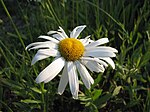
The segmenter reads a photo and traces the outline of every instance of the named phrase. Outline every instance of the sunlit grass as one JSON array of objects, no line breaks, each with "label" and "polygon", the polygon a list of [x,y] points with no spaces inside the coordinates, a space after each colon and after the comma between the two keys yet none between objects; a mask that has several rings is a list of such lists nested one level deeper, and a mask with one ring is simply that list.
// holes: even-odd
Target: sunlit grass
[{"label": "sunlit grass", "polygon": [[[138,1],[134,0],[130,1],[126,0],[100,0],[102,1],[94,0],[61,0],[63,1],[55,0],[42,0],[41,2],[13,1],[13,7],[11,1],[7,2],[4,0],[0,0],[0,74],[0,111],[21,112],[35,111],[60,112],[64,111],[67,112],[75,112],[79,111],[84,112],[106,112],[104,111],[113,112],[150,112],[150,43],[150,4],[149,0]],[[57,88],[60,77],[58,76],[50,82],[46,84],[36,84],[35,79],[39,72],[45,68],[52,60],[51,58],[39,62],[33,66],[31,66],[31,59],[36,51],[30,52],[30,54],[25,50],[25,46],[35,41],[39,35],[45,35],[50,30],[57,30],[60,25],[69,33],[68,29],[72,30],[75,26],[87,24],[87,27],[80,37],[91,34],[91,38],[95,40],[105,37],[108,37],[111,45],[119,51],[116,58],[114,58],[116,65],[115,71],[109,66],[104,73],[97,74],[93,73],[91,74],[95,81],[90,90],[87,90],[84,85],[80,82],[80,87],[79,100],[73,100],[68,86],[63,95],[57,95]]]}]

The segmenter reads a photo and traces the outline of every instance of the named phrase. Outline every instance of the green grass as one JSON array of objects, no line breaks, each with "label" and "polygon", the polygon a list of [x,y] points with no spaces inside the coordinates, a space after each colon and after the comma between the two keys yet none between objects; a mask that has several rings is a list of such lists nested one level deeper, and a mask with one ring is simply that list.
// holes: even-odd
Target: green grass
[{"label": "green grass", "polygon": [[[23,1],[19,0],[12,3],[5,0],[0,0],[0,111],[5,112],[80,112],[150,112],[150,0],[145,0],[141,1],[137,0],[77,0],[42,0],[41,3]],[[42,70],[51,62],[51,59],[43,60],[31,66],[31,60],[36,51],[26,51],[25,48],[28,44],[37,41],[38,35],[45,35],[50,30],[57,30],[58,26],[62,26],[68,34],[75,26],[87,24],[87,27],[80,36],[82,37],[92,34],[92,39],[96,40],[104,37],[108,37],[110,41],[109,45],[119,50],[119,52],[114,60],[116,65],[115,71],[109,66],[104,73],[95,74],[91,74],[95,81],[90,90],[87,90],[82,83],[80,86],[79,100],[73,100],[68,86],[63,95],[57,95],[57,87],[60,79],[58,76],[50,82],[46,84],[36,84],[35,79],[38,74]]]}]

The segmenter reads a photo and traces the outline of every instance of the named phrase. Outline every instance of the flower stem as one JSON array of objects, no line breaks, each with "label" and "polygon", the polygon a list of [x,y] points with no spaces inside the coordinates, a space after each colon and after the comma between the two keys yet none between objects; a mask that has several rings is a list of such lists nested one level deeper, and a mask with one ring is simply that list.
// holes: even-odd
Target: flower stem
[{"label": "flower stem", "polygon": [[42,107],[43,112],[46,112],[46,108],[45,95],[44,87],[44,83],[42,83],[40,84],[42,93],[41,97],[42,103],[43,104]]}]

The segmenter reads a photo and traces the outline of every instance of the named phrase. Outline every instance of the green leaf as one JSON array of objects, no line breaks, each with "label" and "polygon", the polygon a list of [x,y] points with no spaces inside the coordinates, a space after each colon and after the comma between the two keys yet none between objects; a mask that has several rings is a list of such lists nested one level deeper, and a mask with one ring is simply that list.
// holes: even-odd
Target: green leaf
[{"label": "green leaf", "polygon": [[34,87],[30,89],[37,93],[41,94],[43,92],[41,90],[35,87]]},{"label": "green leaf", "polygon": [[21,100],[21,102],[26,103],[43,103],[39,100],[37,100],[25,99],[26,100]]},{"label": "green leaf", "polygon": [[123,86],[117,86],[114,90],[112,95],[115,96],[119,94],[120,90],[122,87]]},{"label": "green leaf", "polygon": [[112,94],[111,93],[107,93],[103,96],[102,96],[96,100],[94,102],[95,105],[100,108],[104,105],[106,105],[107,101],[112,97]]},{"label": "green leaf", "polygon": [[149,62],[150,58],[150,51],[147,51],[143,56],[141,60],[141,66],[140,64],[141,67],[145,65]]},{"label": "green leaf", "polygon": [[95,90],[92,92],[93,96],[92,98],[94,101],[101,95],[102,91],[102,89],[100,90]]},{"label": "green leaf", "polygon": [[18,82],[11,80],[2,78],[0,79],[2,84],[2,85],[10,87],[14,89],[21,90],[22,88],[22,87]]},{"label": "green leaf", "polygon": [[95,79],[94,83],[91,88],[94,88],[102,79],[102,75],[100,73],[96,79]]}]

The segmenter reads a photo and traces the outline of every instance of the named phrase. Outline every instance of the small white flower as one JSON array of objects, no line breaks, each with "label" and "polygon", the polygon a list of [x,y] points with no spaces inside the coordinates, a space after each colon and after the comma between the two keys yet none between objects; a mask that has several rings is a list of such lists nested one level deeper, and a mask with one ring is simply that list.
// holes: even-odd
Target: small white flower
[{"label": "small white flower", "polygon": [[106,66],[108,66],[107,62],[111,65],[113,69],[115,68],[115,64],[111,58],[116,56],[117,51],[115,48],[103,46],[99,46],[101,45],[109,42],[108,38],[103,38],[96,41],[92,40],[89,37],[91,36],[88,36],[83,39],[77,39],[77,38],[85,27],[87,26],[83,25],[77,27],[71,32],[69,38],[64,31],[60,26],[58,31],[49,31],[47,34],[51,36],[39,36],[39,38],[43,38],[49,41],[42,42],[38,42],[32,43],[25,48],[28,49],[39,49],[33,59],[31,64],[33,65],[34,64],[38,61],[49,57],[55,57],[54,61],[49,65],[40,73],[36,79],[37,84],[38,83],[42,82],[46,83],[50,81],[57,75],[62,71],[62,73],[58,88],[58,93],[61,94],[64,92],[65,88],[69,81],[69,83],[70,89],[74,99],[78,98],[79,85],[78,78],[78,72],[80,75],[82,80],[86,87],[87,88],[89,89],[94,82],[93,78],[90,75],[87,69],[88,69],[92,72],[104,72]]}]

